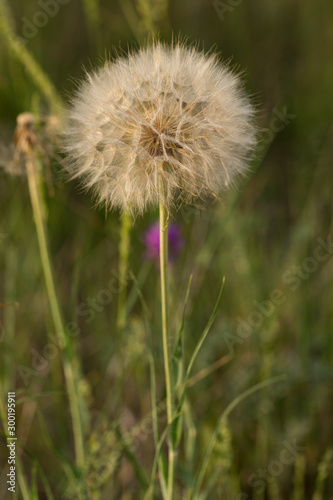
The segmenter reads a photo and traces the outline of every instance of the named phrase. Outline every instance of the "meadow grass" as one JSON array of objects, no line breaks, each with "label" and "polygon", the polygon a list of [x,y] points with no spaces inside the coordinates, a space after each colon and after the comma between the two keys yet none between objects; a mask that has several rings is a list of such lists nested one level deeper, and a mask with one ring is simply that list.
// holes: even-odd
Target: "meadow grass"
[{"label": "meadow grass", "polygon": [[[16,37],[22,37],[22,16],[30,20],[40,8],[37,2],[14,4],[11,12],[2,0],[0,5],[1,51],[1,162],[8,161],[7,152],[19,112],[30,111],[43,117],[60,112],[65,93],[73,91],[72,79],[83,75],[82,65],[88,66],[121,40],[122,48],[154,31],[171,40],[170,27],[193,40],[203,40],[206,49],[214,45],[247,69],[248,88],[258,96],[262,137],[250,176],[221,202],[216,202],[202,210],[186,207],[171,215],[182,228],[186,244],[169,271],[170,332],[174,347],[170,362],[176,382],[172,396],[180,406],[171,423],[178,449],[174,498],[225,500],[331,500],[333,493],[332,466],[332,387],[333,375],[332,298],[333,258],[323,249],[332,233],[332,73],[329,63],[330,18],[333,8],[330,2],[280,2],[228,3],[222,20],[212,3],[169,1],[168,19],[162,19],[163,1],[153,20],[147,2],[70,1],[20,50]],[[167,489],[167,423],[158,271],[155,264],[144,259],[143,231],[159,216],[154,212],[136,220],[129,233],[128,219],[123,224],[118,214],[95,210],[89,196],[64,179],[59,154],[54,151],[50,158],[53,192],[43,173],[41,178],[50,256],[57,296],[65,324],[71,323],[75,335],[68,337],[84,436],[84,464],[76,462],[70,407],[61,365],[64,354],[52,319],[26,178],[0,173],[1,224],[0,295],[0,411],[1,421],[0,452],[2,472],[7,459],[5,435],[7,391],[17,391],[18,499],[122,499],[163,498]],[[101,290],[111,290],[112,301],[103,306]],[[7,498],[4,474],[0,475],[0,498]],[[205,340],[196,358],[192,358],[200,340]],[[223,276],[225,280],[222,296],[219,291]],[[43,124],[36,132],[43,135]]]}]

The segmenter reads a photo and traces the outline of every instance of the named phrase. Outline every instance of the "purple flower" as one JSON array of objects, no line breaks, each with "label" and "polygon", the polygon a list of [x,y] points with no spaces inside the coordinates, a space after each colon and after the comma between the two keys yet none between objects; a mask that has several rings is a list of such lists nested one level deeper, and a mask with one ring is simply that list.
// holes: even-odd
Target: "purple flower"
[{"label": "purple flower", "polygon": [[[159,261],[160,241],[159,234],[159,222],[153,222],[148,228],[145,232],[143,238],[143,243],[145,244],[146,248],[144,255],[146,259],[155,261],[157,264]],[[183,240],[181,227],[175,223],[170,223],[168,231],[168,254],[169,262],[174,262],[179,253],[184,245],[184,240]]]}]

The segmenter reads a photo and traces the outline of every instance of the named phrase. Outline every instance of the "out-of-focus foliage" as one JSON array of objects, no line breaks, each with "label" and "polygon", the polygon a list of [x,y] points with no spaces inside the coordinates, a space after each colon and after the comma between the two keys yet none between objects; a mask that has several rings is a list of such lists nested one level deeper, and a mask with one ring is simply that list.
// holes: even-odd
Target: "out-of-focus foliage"
[{"label": "out-of-focus foliage", "polygon": [[[333,3],[328,0],[267,0],[237,1],[171,0],[166,9],[163,1],[148,3],[142,0],[15,1],[10,3],[10,27],[52,83],[60,98],[66,103],[86,69],[101,65],[104,59],[142,43],[150,26],[166,42],[180,35],[185,42],[221,52],[222,57],[244,71],[245,84],[257,105],[261,139],[250,175],[238,188],[202,211],[184,208],[171,216],[182,226],[185,246],[171,267],[172,329],[175,335],[180,323],[188,279],[194,273],[185,323],[185,358],[189,356],[213,309],[222,275],[227,277],[222,302],[212,329],[195,365],[194,373],[211,366],[212,371],[189,389],[185,419],[188,433],[197,436],[195,449],[182,449],[182,476],[177,480],[180,491],[191,485],[197,466],[218,419],[225,407],[251,385],[283,372],[288,378],[249,397],[234,410],[228,422],[220,431],[204,484],[207,489],[215,477],[208,499],[329,500],[333,496],[332,459],[327,445],[333,441],[333,292],[332,169],[333,141],[332,113],[333,105],[332,27]],[[73,340],[82,369],[80,392],[86,408],[87,460],[85,478],[92,499],[142,499],[131,455],[118,431],[119,426],[149,475],[153,457],[152,430],[149,424],[150,398],[148,343],[143,311],[131,278],[128,284],[129,321],[123,335],[123,362],[119,352],[119,336],[116,332],[119,214],[95,210],[91,200],[74,182],[66,183],[61,170],[61,157],[55,146],[45,151],[50,158],[45,171],[45,203],[55,278],[66,321],[76,322],[81,333]],[[37,466],[39,499],[49,498],[47,483],[55,498],[86,498],[75,491],[72,436],[58,353],[48,358],[55,334],[49,314],[26,181],[0,170],[0,376],[2,405],[6,404],[6,391],[18,391],[18,434],[25,451],[20,454],[27,486],[33,488],[32,469]],[[23,56],[18,56],[1,29],[0,38],[0,163],[7,160],[17,114],[27,110],[39,114],[43,124],[36,130],[47,149],[49,135],[42,121],[50,115],[49,103]],[[143,233],[158,214],[152,213],[136,220],[131,233],[130,268],[138,281],[148,308],[158,370],[157,385],[159,400],[164,398],[159,307],[158,268],[144,259]],[[213,371],[213,363],[231,353],[232,360]],[[112,299],[104,306],[105,290],[111,290]],[[285,450],[295,459],[284,464]],[[0,447],[1,467],[5,461],[4,446]]]}]

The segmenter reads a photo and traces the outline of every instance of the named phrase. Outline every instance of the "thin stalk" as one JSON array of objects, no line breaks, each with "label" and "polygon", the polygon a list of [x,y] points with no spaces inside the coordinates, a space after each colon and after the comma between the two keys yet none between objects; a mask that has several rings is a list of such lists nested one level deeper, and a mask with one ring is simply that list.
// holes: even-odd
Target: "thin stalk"
[{"label": "thin stalk", "polygon": [[123,330],[126,325],[127,317],[126,303],[127,297],[127,291],[126,286],[128,270],[128,266],[130,246],[131,216],[125,212],[121,220],[120,236],[119,253],[119,284],[120,286],[118,298],[117,325],[118,332]]},{"label": "thin stalk", "polygon": [[27,500],[31,499],[31,497],[25,476],[24,475],[23,467],[22,466],[20,456],[18,456],[20,455],[16,456],[17,476],[19,486],[22,499]]},{"label": "thin stalk", "polygon": [[172,436],[170,432],[173,418],[173,402],[170,363],[169,350],[169,313],[168,280],[168,214],[164,204],[164,195],[162,181],[160,184],[160,201],[159,206],[160,228],[160,264],[161,288],[162,329],[164,364],[166,388],[167,420],[169,428],[168,447],[168,499],[173,500],[175,461],[175,453]]},{"label": "thin stalk", "polygon": [[5,0],[0,0],[0,34],[5,40],[9,53],[13,55],[24,67],[35,84],[48,101],[54,113],[59,116],[62,114],[62,101],[58,94],[56,89],[50,79],[26,47],[26,39],[21,39],[11,30],[13,28],[10,17],[10,11]]},{"label": "thin stalk", "polygon": [[[6,333],[6,344],[2,348],[15,345],[15,333],[16,309],[18,308],[18,304],[14,302],[15,277],[17,276],[18,261],[15,247],[10,245],[7,249],[5,256],[6,261],[4,285],[5,300],[4,311],[4,317],[3,326]],[[15,369],[11,352],[9,351],[8,355],[3,358],[3,382],[4,392],[12,390],[15,386]]]},{"label": "thin stalk", "polygon": [[127,300],[127,283],[128,267],[130,248],[130,242],[131,220],[129,213],[125,212],[122,217],[121,220],[119,240],[119,262],[118,266],[119,280],[119,289],[117,307],[116,327],[119,358],[118,383],[115,389],[113,397],[117,400],[121,400],[124,394],[125,372],[125,360],[124,337],[124,330],[126,326],[128,317]]},{"label": "thin stalk", "polygon": [[[55,288],[54,280],[49,256],[42,205],[40,181],[36,169],[36,159],[30,156],[26,160],[26,169],[27,173],[29,190],[37,236],[41,260],[45,281],[52,317],[57,334],[64,335],[64,327]],[[75,379],[68,349],[65,346],[63,358],[63,367],[67,390],[72,421],[76,462],[79,467],[84,466],[84,453],[83,436],[78,397],[75,386]]]},{"label": "thin stalk", "polygon": [[99,0],[84,0],[84,5],[85,15],[88,27],[89,33],[90,38],[91,36],[91,41],[96,44],[97,49],[102,49],[102,42],[100,24],[100,20],[101,18],[100,13],[100,9]]},{"label": "thin stalk", "polygon": [[[156,384],[156,372],[153,348],[153,343],[152,332],[150,326],[148,309],[143,297],[138,280],[132,275],[134,286],[142,307],[144,314],[146,329],[148,333],[149,356],[151,389],[151,416],[153,427],[153,431],[156,454],[158,453],[159,436],[158,419],[157,397]],[[158,460],[159,468],[159,477],[162,495],[163,499],[167,499],[167,489],[164,472],[163,461],[162,456],[159,456]],[[147,496],[149,493],[153,494],[149,487],[147,491]]]},{"label": "thin stalk", "polygon": [[140,21],[140,19],[137,14],[135,9],[130,0],[118,0],[118,4],[121,9],[126,20],[133,34],[138,41],[145,35],[145,32],[142,28]]},{"label": "thin stalk", "polygon": [[141,485],[144,489],[148,488],[149,484],[149,480],[146,475],[145,471],[140,462],[137,458],[132,448],[130,443],[122,433],[119,427],[116,427],[115,432],[118,439],[122,447],[124,452],[132,466],[137,478]]}]

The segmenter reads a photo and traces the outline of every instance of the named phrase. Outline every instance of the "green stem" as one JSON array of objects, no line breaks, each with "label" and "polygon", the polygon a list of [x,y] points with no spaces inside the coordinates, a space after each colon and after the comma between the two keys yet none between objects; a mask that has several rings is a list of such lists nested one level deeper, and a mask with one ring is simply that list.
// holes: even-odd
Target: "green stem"
[{"label": "green stem", "polygon": [[130,243],[131,219],[129,213],[124,213],[124,214],[121,220],[120,239],[119,250],[119,282],[120,288],[118,298],[117,325],[118,332],[123,330],[126,325],[127,317],[126,303],[127,295],[127,289],[126,285],[127,281],[128,267]]},{"label": "green stem", "polygon": [[[47,243],[41,196],[41,187],[36,168],[36,160],[32,157],[26,159],[26,166],[29,190],[36,229],[41,260],[45,281],[52,317],[57,334],[64,335],[64,330],[62,318],[56,293]],[[84,465],[84,450],[82,426],[81,421],[78,398],[75,386],[75,379],[73,369],[68,350],[65,346],[64,354],[62,358],[65,379],[68,393],[74,438],[75,453],[77,465],[81,467]]]},{"label": "green stem", "polygon": [[23,500],[27,500],[31,499],[31,497],[27,483],[26,478],[25,478],[23,469],[20,456],[19,455],[15,457],[17,458],[16,459],[17,475],[18,483],[21,495]]},{"label": "green stem", "polygon": [[28,50],[25,44],[27,40],[23,39],[23,42],[13,33],[11,23],[9,17],[9,10],[4,0],[0,0],[0,35],[2,35],[7,45],[8,50],[13,56],[19,60],[26,70],[35,84],[48,101],[54,113],[61,116],[63,107],[61,98],[60,98],[54,85],[38,63]]},{"label": "green stem", "polygon": [[102,49],[102,41],[100,25],[100,20],[101,18],[100,13],[100,9],[99,0],[84,0],[84,5],[85,15],[88,27],[89,35],[91,38],[92,43],[96,44],[97,49]]},{"label": "green stem", "polygon": [[175,452],[171,433],[171,429],[173,414],[173,403],[171,377],[169,351],[169,311],[168,288],[168,213],[164,204],[164,193],[162,183],[160,181],[160,202],[159,206],[160,226],[160,264],[161,286],[162,329],[165,378],[166,384],[167,419],[169,430],[168,447],[169,445],[168,456],[168,499],[173,500],[174,480],[175,458]]}]

